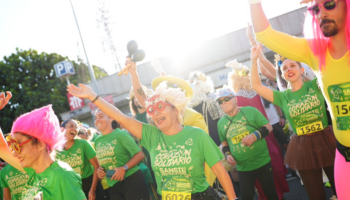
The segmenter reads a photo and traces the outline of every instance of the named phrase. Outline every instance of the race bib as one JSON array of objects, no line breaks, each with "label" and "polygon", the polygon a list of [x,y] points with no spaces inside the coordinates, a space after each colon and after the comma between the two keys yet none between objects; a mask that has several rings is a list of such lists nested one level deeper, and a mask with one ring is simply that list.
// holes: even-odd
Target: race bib
[{"label": "race bib", "polygon": [[186,178],[175,176],[169,176],[167,177],[163,177],[162,180],[162,200],[191,200],[191,196],[193,189],[193,180],[190,178]]},{"label": "race bib", "polygon": [[323,126],[322,121],[318,121],[313,123],[302,127],[297,127],[297,135],[300,136],[316,132],[323,130]]},{"label": "race bib", "polygon": [[328,91],[334,116],[335,116],[337,129],[340,130],[350,130],[350,83],[343,83],[345,84],[333,85],[328,87]]},{"label": "race bib", "polygon": [[243,133],[238,135],[231,138],[233,144],[237,144],[242,142],[243,138],[245,138],[248,134],[249,136],[249,132],[245,132]]}]

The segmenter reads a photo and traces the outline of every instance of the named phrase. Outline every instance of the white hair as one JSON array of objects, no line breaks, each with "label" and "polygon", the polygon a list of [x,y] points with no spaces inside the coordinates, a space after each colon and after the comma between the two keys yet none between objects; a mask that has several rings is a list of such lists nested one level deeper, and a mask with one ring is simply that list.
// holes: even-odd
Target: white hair
[{"label": "white hair", "polygon": [[193,96],[188,105],[189,108],[192,108],[207,100],[207,94],[213,91],[214,91],[214,86],[212,82],[213,81],[203,81],[197,80],[197,82],[198,84],[192,87],[193,91]]},{"label": "white hair", "polygon": [[166,82],[162,82],[156,89],[154,93],[149,97],[151,98],[156,95],[160,95],[163,98],[169,103],[175,106],[179,113],[177,117],[179,122],[182,124],[183,124],[183,119],[185,112],[189,99],[189,98],[185,96],[185,92],[181,91],[181,89],[179,88],[168,88]]}]

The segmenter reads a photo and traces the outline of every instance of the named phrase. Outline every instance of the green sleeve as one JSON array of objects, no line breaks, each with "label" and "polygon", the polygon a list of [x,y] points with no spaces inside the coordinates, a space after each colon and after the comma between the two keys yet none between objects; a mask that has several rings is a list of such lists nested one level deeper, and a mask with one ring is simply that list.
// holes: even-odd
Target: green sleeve
[{"label": "green sleeve", "polygon": [[253,117],[254,115],[254,120],[256,124],[257,124],[259,128],[269,123],[269,122],[265,116],[258,110],[255,108],[251,108],[254,109],[254,113]]},{"label": "green sleeve", "polygon": [[274,97],[273,102],[274,100],[273,104],[278,106],[282,108],[284,104],[285,103],[286,103],[284,96],[284,92],[273,90],[273,99]]},{"label": "green sleeve", "polygon": [[154,138],[155,133],[156,134],[160,131],[157,127],[147,124],[143,124],[142,128],[142,132],[141,145],[148,149],[152,146],[152,134]]},{"label": "green sleeve", "polygon": [[96,156],[96,153],[94,149],[91,144],[87,141],[86,140],[82,140],[84,148],[84,153],[85,155],[88,159],[89,160]]},{"label": "green sleeve", "polygon": [[224,122],[225,124],[225,120],[224,117],[220,119],[217,126],[218,131],[220,140],[222,142],[226,141],[225,129]]},{"label": "green sleeve", "polygon": [[141,151],[139,147],[136,143],[134,139],[127,132],[123,131],[124,132],[122,140],[122,145],[130,154],[132,158],[133,156]]},{"label": "green sleeve", "polygon": [[0,184],[2,188],[8,188],[9,187],[6,181],[5,180],[5,173],[4,173],[6,169],[5,170],[6,166],[5,166],[0,172]]},{"label": "green sleeve", "polygon": [[84,193],[82,190],[82,183],[80,175],[79,175],[73,171],[65,171],[65,173],[60,175],[59,186],[59,192],[57,198],[57,199],[72,200],[78,200],[89,199],[87,198],[86,198]]},{"label": "green sleeve", "polygon": [[220,150],[215,143],[210,137],[209,135],[204,132],[200,135],[201,143],[200,141],[202,155],[204,158],[204,160],[208,165],[210,167],[214,166],[217,163],[224,158],[224,157]]},{"label": "green sleeve", "polygon": [[318,81],[316,77],[311,81],[310,81],[312,85],[312,87],[321,92],[321,91],[318,85]]}]

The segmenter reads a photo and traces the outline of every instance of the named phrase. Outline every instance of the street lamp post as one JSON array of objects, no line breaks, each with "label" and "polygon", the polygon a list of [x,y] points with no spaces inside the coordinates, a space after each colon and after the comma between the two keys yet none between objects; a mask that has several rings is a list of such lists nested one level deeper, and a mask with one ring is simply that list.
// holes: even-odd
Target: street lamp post
[{"label": "street lamp post", "polygon": [[75,13],[74,8],[72,2],[72,0],[70,0],[71,5],[72,9],[74,15],[78,30],[82,44],[83,48],[87,61],[88,68],[90,73],[91,80],[95,88],[94,92],[95,91],[98,95],[99,94],[99,90],[95,76],[94,72],[89,62],[87,54],[85,48],[82,36],[80,30],[79,26]]}]

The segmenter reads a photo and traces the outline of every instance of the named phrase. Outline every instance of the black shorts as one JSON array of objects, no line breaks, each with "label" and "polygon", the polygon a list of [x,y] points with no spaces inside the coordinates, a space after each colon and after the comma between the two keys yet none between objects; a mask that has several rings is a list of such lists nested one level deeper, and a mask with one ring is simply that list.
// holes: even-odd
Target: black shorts
[{"label": "black shorts", "polygon": [[142,173],[141,170],[139,170],[133,174],[125,179],[125,180],[118,182],[116,184],[109,188],[110,198],[112,200],[150,200],[150,197],[147,186]]},{"label": "black shorts", "polygon": [[[88,200],[89,198],[89,193],[93,180],[93,175],[90,176],[84,179],[82,179],[82,188],[85,195]],[[99,179],[96,188],[95,195],[96,193],[96,200],[101,200],[105,199],[105,196],[102,184],[101,183]]]},{"label": "black shorts", "polygon": [[280,145],[287,144],[289,144],[290,138],[283,130],[283,128],[279,125],[281,124],[277,123],[272,125],[273,129],[273,133],[276,139]]}]

